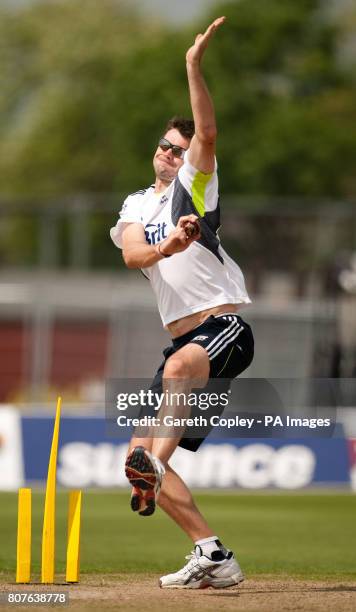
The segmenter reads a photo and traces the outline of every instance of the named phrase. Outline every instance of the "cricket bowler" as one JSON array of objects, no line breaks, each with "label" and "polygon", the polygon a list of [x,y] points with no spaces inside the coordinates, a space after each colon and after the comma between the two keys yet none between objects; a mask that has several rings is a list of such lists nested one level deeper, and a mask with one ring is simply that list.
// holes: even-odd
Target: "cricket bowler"
[{"label": "cricket bowler", "polygon": [[[249,366],[253,358],[254,343],[251,328],[238,314],[239,309],[250,302],[241,270],[222,247],[217,233],[220,225],[218,178],[215,154],[217,134],[214,106],[201,70],[201,62],[213,35],[224,23],[226,17],[218,17],[203,34],[198,34],[185,56],[193,120],[175,117],[169,121],[153,157],[155,183],[127,197],[122,208],[119,221],[110,233],[115,245],[121,249],[126,266],[131,269],[140,269],[149,280],[156,297],[163,324],[171,336],[173,343],[163,351],[164,359],[150,387],[156,391],[192,389],[192,381],[200,380],[202,388],[212,379],[233,379]],[[211,528],[195,504],[190,491],[180,477],[168,463],[177,446],[195,452],[205,438],[190,437],[184,429],[176,435],[139,437],[134,433],[129,448],[125,471],[132,486],[131,509],[143,516],[151,516],[157,503],[192,540],[194,547],[185,566],[175,573],[160,577],[161,588],[222,588],[239,584],[244,577],[233,552],[222,544],[215,529]],[[163,405],[158,414],[163,414],[166,409]]]}]

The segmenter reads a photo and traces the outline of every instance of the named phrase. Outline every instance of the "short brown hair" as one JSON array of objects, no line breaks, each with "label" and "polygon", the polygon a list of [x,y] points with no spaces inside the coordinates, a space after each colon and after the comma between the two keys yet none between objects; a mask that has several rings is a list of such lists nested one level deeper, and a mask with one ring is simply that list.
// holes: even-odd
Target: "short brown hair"
[{"label": "short brown hair", "polygon": [[172,129],[177,129],[182,136],[190,140],[193,136],[195,131],[194,121],[190,119],[187,119],[179,116],[175,116],[169,120],[165,129],[165,133]]}]

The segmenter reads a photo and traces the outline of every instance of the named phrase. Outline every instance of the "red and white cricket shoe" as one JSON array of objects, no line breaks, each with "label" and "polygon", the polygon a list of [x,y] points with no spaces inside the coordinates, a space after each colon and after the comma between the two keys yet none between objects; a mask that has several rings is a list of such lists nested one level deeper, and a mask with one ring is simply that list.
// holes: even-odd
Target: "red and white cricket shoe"
[{"label": "red and white cricket shoe", "polygon": [[165,473],[165,469],[161,461],[152,455],[148,450],[141,446],[137,446],[131,452],[126,459],[125,470],[126,476],[133,487],[131,497],[131,507],[133,511],[137,511],[141,516],[148,516],[154,513],[161,486],[163,476]]}]

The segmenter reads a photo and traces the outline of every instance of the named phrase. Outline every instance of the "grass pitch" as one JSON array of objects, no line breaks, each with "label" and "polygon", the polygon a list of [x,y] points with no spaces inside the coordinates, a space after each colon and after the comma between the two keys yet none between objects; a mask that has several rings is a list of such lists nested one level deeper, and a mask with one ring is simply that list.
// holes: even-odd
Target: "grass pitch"
[{"label": "grass pitch", "polygon": [[[355,579],[356,555],[356,497],[350,493],[270,493],[220,492],[200,493],[194,495],[198,505],[224,544],[234,550],[246,575],[256,577],[266,575],[277,578],[283,576],[304,579],[327,580],[331,579],[348,580]],[[129,490],[108,492],[84,491],[82,517],[81,574],[91,576],[115,574],[159,574],[177,570],[185,563],[184,556],[191,551],[191,542],[159,509],[152,517],[140,517],[129,509]],[[0,496],[0,582],[14,582],[16,559],[17,494],[3,492]],[[61,490],[57,495],[56,572],[65,572],[67,493]],[[41,490],[33,492],[33,519],[32,546],[34,579],[39,577],[44,494]]]}]

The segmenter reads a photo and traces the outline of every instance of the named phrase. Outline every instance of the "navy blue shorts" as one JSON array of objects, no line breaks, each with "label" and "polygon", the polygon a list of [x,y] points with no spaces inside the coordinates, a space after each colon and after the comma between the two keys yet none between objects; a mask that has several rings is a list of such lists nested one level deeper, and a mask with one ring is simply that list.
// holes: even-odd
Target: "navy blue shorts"
[{"label": "navy blue shorts", "polygon": [[[210,390],[214,379],[219,379],[226,384],[225,390],[229,389],[229,382],[243,372],[252,363],[254,352],[254,339],[250,326],[239,316],[235,313],[216,315],[209,316],[201,325],[185,334],[172,340],[172,345],[163,350],[164,359],[159,367],[150,387],[153,392],[162,393],[162,381],[164,368],[167,360],[181,348],[189,343],[200,344],[209,354],[210,366],[209,381],[204,391]],[[192,451],[196,451],[209,433],[211,427],[202,438],[189,437],[188,428],[178,445]]]}]

